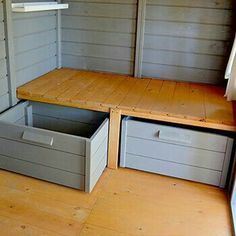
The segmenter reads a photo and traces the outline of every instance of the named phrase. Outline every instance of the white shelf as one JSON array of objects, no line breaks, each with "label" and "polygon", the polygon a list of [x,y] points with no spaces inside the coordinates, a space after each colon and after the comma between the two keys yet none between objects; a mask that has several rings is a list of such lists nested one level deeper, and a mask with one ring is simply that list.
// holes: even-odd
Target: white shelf
[{"label": "white shelf", "polygon": [[56,10],[66,9],[70,6],[67,4],[60,4],[56,2],[36,2],[32,3],[26,2],[28,3],[12,3],[12,11],[15,12],[32,12],[39,11]]}]

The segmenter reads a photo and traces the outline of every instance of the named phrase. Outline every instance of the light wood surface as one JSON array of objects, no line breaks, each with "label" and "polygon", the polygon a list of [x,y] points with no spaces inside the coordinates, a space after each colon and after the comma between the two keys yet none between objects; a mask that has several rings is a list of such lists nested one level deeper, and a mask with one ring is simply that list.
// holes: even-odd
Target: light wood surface
[{"label": "light wood surface", "polygon": [[82,71],[71,69],[60,69],[49,73],[29,83],[18,88],[17,93],[19,99],[24,99],[61,105],[90,109],[98,111],[103,111],[110,112],[110,109],[120,109],[122,114],[137,116],[143,116],[144,113],[148,118],[165,121],[165,120],[194,126],[214,128],[222,130],[236,131],[236,118],[234,108],[235,104],[231,102],[227,102],[224,96],[224,88],[211,85],[188,83],[150,79],[138,79],[126,76],[103,73]]},{"label": "light wood surface", "polygon": [[126,169],[119,169],[115,171],[107,169],[104,173],[91,194],[42,181],[5,171],[0,171],[0,217],[1,235],[13,236],[30,235],[56,235],[71,236],[75,235],[90,236],[128,236],[132,235],[165,236],[200,236],[232,236],[230,213],[225,193],[220,189],[210,186],[158,175]]},{"label": "light wood surface", "polygon": [[109,144],[115,145],[112,152],[109,146],[108,166],[112,168],[117,168],[119,132],[119,124],[121,115],[125,115],[174,123],[216,129],[226,131],[236,131],[236,114],[235,103],[226,101],[224,97],[224,88],[211,85],[170,81],[166,81],[154,79],[139,79],[127,76],[95,72],[82,71],[64,68],[64,69],[55,70],[33,81],[18,88],[17,93],[18,98],[34,101],[61,105],[110,113],[110,129],[111,127]]}]

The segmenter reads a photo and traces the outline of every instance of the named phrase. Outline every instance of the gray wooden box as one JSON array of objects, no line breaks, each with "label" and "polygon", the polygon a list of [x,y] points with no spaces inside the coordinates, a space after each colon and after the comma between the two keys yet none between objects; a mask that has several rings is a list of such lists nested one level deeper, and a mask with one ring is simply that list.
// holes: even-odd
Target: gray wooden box
[{"label": "gray wooden box", "polygon": [[19,104],[4,113],[0,115],[0,168],[56,183],[90,192],[93,188],[101,175],[107,164],[107,154],[108,130],[109,120],[106,113],[96,112],[48,104],[29,102],[28,101]]},{"label": "gray wooden box", "polygon": [[225,186],[232,149],[233,143],[233,139],[227,136],[182,128],[137,120],[127,117],[125,117],[122,122],[121,152],[120,161],[120,166],[176,177],[223,187]]}]

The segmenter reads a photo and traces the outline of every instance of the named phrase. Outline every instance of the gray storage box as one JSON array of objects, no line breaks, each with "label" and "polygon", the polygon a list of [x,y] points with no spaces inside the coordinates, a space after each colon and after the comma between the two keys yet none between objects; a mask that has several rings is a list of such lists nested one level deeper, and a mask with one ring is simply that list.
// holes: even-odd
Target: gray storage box
[{"label": "gray storage box", "polygon": [[0,168],[8,170],[71,187],[90,192],[98,180],[106,166],[107,160],[108,127],[109,121],[106,113],[97,112],[41,103],[23,102],[4,113],[0,115]]},{"label": "gray storage box", "polygon": [[190,129],[180,128],[132,119],[127,117],[122,120],[122,130],[121,151],[120,166],[132,168],[190,180],[209,184],[224,187],[226,180],[231,154],[233,143],[233,139],[226,136],[210,133],[191,130]]}]

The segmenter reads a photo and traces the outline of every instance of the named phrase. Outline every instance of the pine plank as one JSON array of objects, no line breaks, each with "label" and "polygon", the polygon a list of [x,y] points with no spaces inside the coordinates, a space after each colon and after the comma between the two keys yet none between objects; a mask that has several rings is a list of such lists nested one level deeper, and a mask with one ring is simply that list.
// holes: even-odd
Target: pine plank
[{"label": "pine plank", "polygon": [[163,84],[163,82],[162,80],[158,80],[152,79],[148,85],[146,89],[135,108],[135,111],[140,111],[151,112],[151,109],[155,104]]},{"label": "pine plank", "polygon": [[111,95],[111,96],[106,99],[105,100],[103,106],[113,107],[117,107],[121,102],[123,100],[124,96],[126,96],[134,84],[134,80],[131,78],[129,77],[125,79],[123,83],[120,84],[117,88]]},{"label": "pine plank", "polygon": [[[0,217],[1,235],[75,235],[97,235],[108,236],[112,235],[117,236],[130,235],[177,235],[185,236],[192,235],[232,236],[231,228],[230,213],[226,194],[221,190],[215,187],[202,184],[128,169],[120,169],[113,171],[108,169],[104,173],[94,191],[90,194],[43,181],[0,170]],[[91,195],[97,199],[88,204],[89,208],[86,208],[85,202],[90,200]],[[91,211],[91,215],[86,213]]]},{"label": "pine plank", "polygon": [[206,112],[206,122],[212,122],[226,124],[230,125],[235,124],[236,110],[234,109],[235,103],[229,102],[224,98],[224,90],[216,86],[207,86],[209,87],[204,87],[205,93],[204,100]]},{"label": "pine plank", "polygon": [[139,117],[169,122],[230,131],[236,131],[236,115],[235,102],[227,102],[223,96],[225,88],[204,84],[188,83],[150,79],[138,79],[131,77],[106,73],[82,71],[70,69],[60,69],[49,73],[17,89],[18,99],[24,99],[61,105],[106,112],[110,112],[110,109],[120,108],[122,115],[131,115],[135,117]]},{"label": "pine plank", "polygon": [[134,84],[127,94],[123,99],[121,102],[118,107],[122,109],[131,109],[131,110],[135,108],[140,99],[143,95],[145,93],[145,89],[146,89],[150,82],[150,79],[145,79],[141,80],[137,79],[134,79]]},{"label": "pine plank", "polygon": [[155,104],[152,105],[151,109],[151,113],[158,113],[158,114],[162,113],[163,115],[167,115],[169,112],[169,108],[171,105],[171,104],[173,97],[176,85],[176,82],[168,81],[164,81],[159,94],[158,98],[155,103]]}]

